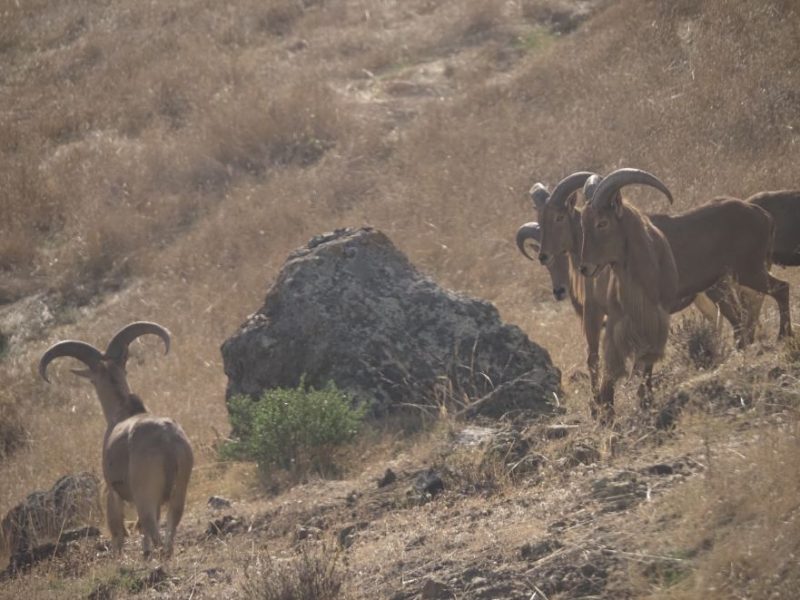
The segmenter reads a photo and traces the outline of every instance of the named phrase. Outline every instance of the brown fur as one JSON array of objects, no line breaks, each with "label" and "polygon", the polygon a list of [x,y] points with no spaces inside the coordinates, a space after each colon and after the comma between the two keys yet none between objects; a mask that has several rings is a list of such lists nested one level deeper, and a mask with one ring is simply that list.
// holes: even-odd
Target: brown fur
[{"label": "brown fur", "polygon": [[772,263],[784,266],[800,266],[800,190],[781,190],[760,192],[748,198],[747,202],[757,205],[772,216],[775,226],[775,233],[773,242],[770,249],[770,259]]},{"label": "brown fur", "polygon": [[662,230],[671,244],[680,274],[679,303],[685,302],[700,291],[709,289],[709,296],[718,302],[726,317],[733,321],[738,345],[743,346],[752,341],[755,322],[746,309],[742,315],[738,299],[740,295],[724,279],[730,275],[735,283],[772,296],[778,304],[780,313],[779,337],[791,334],[791,323],[788,284],[769,273],[770,255],[775,233],[774,221],[770,214],[755,204],[731,198],[717,198],[708,203],[677,215],[652,215],[651,219],[655,226]]},{"label": "brown fur", "polygon": [[[127,344],[143,333],[159,333],[169,349],[169,333],[157,324],[141,322],[124,327],[112,340],[105,354],[82,342],[67,341],[54,344],[40,360],[40,374],[47,380],[45,371],[50,361],[60,356],[70,356],[84,362],[88,368],[84,370],[73,370],[75,374],[89,379],[93,385],[107,421],[103,442],[102,466],[106,487],[106,515],[114,549],[119,553],[127,533],[124,524],[124,502],[134,502],[138,515],[137,527],[142,533],[142,546],[146,558],[154,548],[161,545],[159,526],[161,505],[168,504],[164,556],[169,557],[172,553],[176,529],[182,517],[188,485],[193,465],[193,452],[188,438],[179,425],[170,419],[151,415],[139,397],[129,391],[126,374]],[[83,344],[83,349],[74,349],[75,344]]]},{"label": "brown fur", "polygon": [[[591,279],[581,276],[579,268],[583,229],[581,223],[581,210],[576,207],[576,195],[572,194],[565,207],[554,206],[542,200],[547,197],[539,195],[539,202],[535,204],[539,221],[539,238],[534,239],[540,246],[542,252],[552,257],[546,264],[554,291],[566,286],[572,304],[582,323],[582,329],[587,345],[587,363],[593,392],[597,392],[599,375],[599,348],[603,324],[608,311],[607,297],[610,269],[606,268]],[[729,317],[735,331],[740,328],[739,321],[734,320],[739,316],[739,311],[723,310],[723,316]],[[706,311],[702,313],[717,325],[718,316],[716,311]],[[676,310],[682,310],[686,305],[672,307]],[[704,297],[699,301],[708,303],[708,298]],[[519,237],[517,244],[523,249]],[[566,252],[566,261],[562,258]],[[529,222],[524,227],[534,224]]]},{"label": "brown fur", "polygon": [[[627,362],[632,361],[635,366],[644,368],[649,379],[653,364],[663,356],[668,334],[670,309],[677,301],[678,275],[670,246],[663,234],[649,220],[634,207],[619,199],[618,204],[601,207],[588,206],[583,212],[582,223],[584,232],[581,256],[582,271],[594,276],[602,266],[611,265],[611,274],[607,291],[608,316],[603,347],[604,369],[599,393],[595,397],[594,411],[599,410],[604,421],[613,418],[613,398],[615,382],[627,373]],[[609,223],[603,235],[597,235],[596,224],[601,221]]]}]

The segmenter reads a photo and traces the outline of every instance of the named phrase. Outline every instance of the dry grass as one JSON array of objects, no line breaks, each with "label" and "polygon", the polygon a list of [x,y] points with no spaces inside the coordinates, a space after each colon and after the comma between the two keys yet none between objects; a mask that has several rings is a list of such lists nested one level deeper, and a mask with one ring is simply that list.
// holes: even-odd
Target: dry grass
[{"label": "dry grass", "polygon": [[670,515],[669,531],[661,533],[658,546],[651,544],[649,551],[676,558],[672,564],[647,575],[658,591],[647,597],[663,599],[716,598],[790,598],[795,595],[799,582],[795,558],[800,550],[797,497],[800,492],[800,479],[794,466],[800,446],[800,430],[796,418],[780,427],[757,431],[745,445],[712,436],[708,443],[707,462],[704,476],[682,487],[680,491],[665,498],[663,514]]},{"label": "dry grass", "polygon": [[[674,192],[680,210],[719,194],[746,196],[762,189],[795,187],[800,145],[798,9],[793,2],[744,0],[728,3],[610,1],[570,35],[564,35],[566,0],[503,2],[322,0],[239,0],[222,5],[204,0],[147,3],[30,0],[0,7],[0,215],[0,299],[8,302],[38,291],[53,297],[53,315],[23,319],[0,363],[0,429],[9,428],[13,451],[0,460],[0,513],[67,471],[98,470],[104,421],[92,391],[61,369],[48,387],[36,378],[34,365],[49,343],[69,336],[97,343],[132,319],[152,319],[172,329],[175,351],[163,358],[155,345],[137,344],[130,366],[131,386],[154,412],[176,417],[195,442],[198,466],[190,489],[189,511],[199,510],[209,493],[252,496],[246,468],[218,464],[214,445],[228,433],[219,345],[259,303],[288,251],[324,229],[367,223],[380,227],[425,271],[447,286],[488,299],[547,349],[567,378],[586,367],[580,327],[567,303],[553,304],[545,271],[518,256],[511,236],[532,214],[525,192],[534,179],[552,183],[571,170],[636,166],[656,172]],[[660,384],[664,394],[697,370],[676,360],[665,363]],[[585,386],[570,384],[569,414],[586,417]],[[478,457],[468,457],[473,479],[504,477],[502,471],[486,473]],[[766,336],[776,331],[774,302],[766,301]],[[633,199],[650,211],[662,206],[644,191]],[[623,417],[635,409],[623,385],[620,404]],[[83,570],[92,579],[110,577],[94,562]],[[615,457],[611,442],[601,442],[602,458]],[[729,489],[708,488],[708,499]]]},{"label": "dry grass", "polygon": [[333,600],[343,597],[343,587],[347,576],[342,565],[342,552],[331,544],[312,547],[306,544],[301,547],[297,556],[280,562],[272,558],[267,554],[258,557],[248,573],[246,582],[243,586],[243,597],[249,600]]}]

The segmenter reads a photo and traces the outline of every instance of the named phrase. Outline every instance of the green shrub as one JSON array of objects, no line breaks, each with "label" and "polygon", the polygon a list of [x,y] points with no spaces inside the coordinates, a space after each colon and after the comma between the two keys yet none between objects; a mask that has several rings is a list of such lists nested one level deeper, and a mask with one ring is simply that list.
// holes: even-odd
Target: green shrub
[{"label": "green shrub", "polygon": [[350,399],[331,382],[322,390],[308,389],[303,380],[296,389],[277,388],[265,391],[260,399],[255,400],[247,396],[236,396],[229,401],[228,408],[235,437],[222,448],[223,456],[240,459],[255,460],[262,472],[268,472],[277,467],[295,472],[313,469],[323,473],[331,470],[333,449],[352,440],[357,432],[365,413],[363,407],[354,407]]}]

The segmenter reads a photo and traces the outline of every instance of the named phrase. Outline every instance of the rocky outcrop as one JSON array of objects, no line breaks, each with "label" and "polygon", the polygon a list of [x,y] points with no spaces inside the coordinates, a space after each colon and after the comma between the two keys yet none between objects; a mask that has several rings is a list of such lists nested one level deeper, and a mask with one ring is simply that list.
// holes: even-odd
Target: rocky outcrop
[{"label": "rocky outcrop", "polygon": [[494,305],[443,289],[421,274],[381,231],[369,228],[341,230],[318,236],[289,256],[263,304],[221,348],[228,381],[226,398],[244,394],[255,398],[271,387],[296,387],[303,375],[307,384],[322,388],[329,380],[369,407],[377,416],[401,404],[428,405],[453,401],[479,401],[474,412],[495,415],[515,408],[551,412],[554,393],[560,392],[560,372],[553,366],[547,352],[532,341],[516,326],[503,324]]},{"label": "rocky outcrop", "polygon": [[33,492],[6,514],[0,523],[0,542],[11,554],[12,562],[21,560],[19,556],[29,553],[44,542],[57,538],[69,527],[95,522],[102,513],[100,499],[100,488],[98,479],[93,474],[87,472],[60,477],[50,490]]}]

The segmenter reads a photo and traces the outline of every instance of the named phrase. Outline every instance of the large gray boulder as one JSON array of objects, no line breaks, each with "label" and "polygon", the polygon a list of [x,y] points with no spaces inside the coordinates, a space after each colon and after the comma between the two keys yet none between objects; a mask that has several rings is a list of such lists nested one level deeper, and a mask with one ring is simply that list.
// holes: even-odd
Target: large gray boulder
[{"label": "large gray boulder", "polygon": [[443,289],[419,272],[382,232],[371,228],[339,230],[316,237],[289,256],[263,304],[221,347],[228,382],[226,398],[238,395],[260,396],[264,390],[277,387],[296,387],[304,374],[306,383],[319,389],[330,380],[357,400],[365,402],[375,416],[404,404],[429,405],[454,399],[459,403],[480,400],[473,411],[494,416],[516,408],[552,412],[554,393],[560,393],[560,373],[545,350],[533,342],[516,326],[503,324],[494,305]]}]

